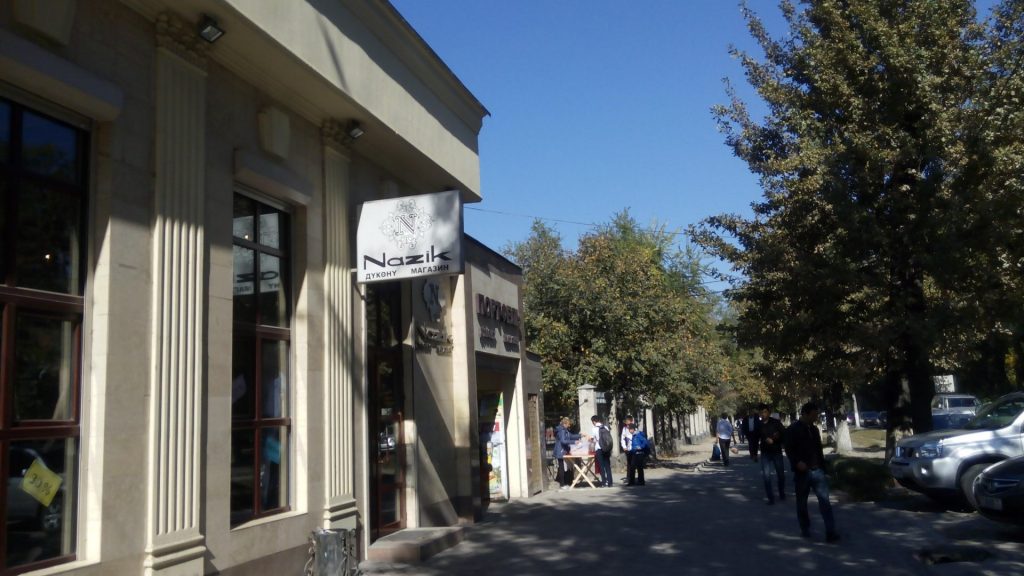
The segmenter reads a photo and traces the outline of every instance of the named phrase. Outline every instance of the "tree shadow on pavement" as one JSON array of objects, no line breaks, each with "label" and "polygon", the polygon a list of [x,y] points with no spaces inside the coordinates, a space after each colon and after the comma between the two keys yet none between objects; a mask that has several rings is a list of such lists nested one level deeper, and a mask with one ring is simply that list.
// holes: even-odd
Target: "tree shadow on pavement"
[{"label": "tree shadow on pavement", "polygon": [[[825,544],[821,519],[813,495],[809,503],[812,525],[812,538],[800,538],[795,512],[792,478],[787,474],[787,500],[767,506],[758,464],[737,456],[730,467],[710,466],[693,473],[668,465],[648,474],[647,486],[555,491],[494,507],[485,520],[467,529],[467,537],[461,544],[404,573],[434,576],[624,575],[633,576],[734,574],[761,571],[842,575],[910,575],[1007,574],[1024,573],[1024,552],[1019,541],[1005,540],[1003,527],[981,526],[979,516],[929,509],[895,508],[865,503],[833,504],[842,541],[837,544]],[[987,538],[1000,538],[991,558],[979,562],[929,566],[917,558],[921,550],[954,544],[977,545],[979,532]]]}]

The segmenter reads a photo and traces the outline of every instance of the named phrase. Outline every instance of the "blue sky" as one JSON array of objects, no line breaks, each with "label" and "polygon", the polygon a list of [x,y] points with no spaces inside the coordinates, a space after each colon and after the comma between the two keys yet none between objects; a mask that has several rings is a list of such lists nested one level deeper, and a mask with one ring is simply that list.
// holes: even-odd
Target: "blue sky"
[{"label": "blue sky", "polygon": [[[627,208],[641,225],[661,224],[675,231],[718,213],[751,214],[750,204],[761,197],[757,181],[724,143],[709,108],[726,101],[722,78],[729,77],[746,102],[758,108],[738,62],[727,53],[730,43],[761,56],[748,33],[736,0],[648,0],[644,2],[617,0],[392,0],[393,4],[489,111],[479,138],[483,202],[465,206],[466,232],[496,250],[527,238],[534,218],[542,218],[562,235],[565,246],[575,248],[577,236],[591,229],[585,224],[608,223],[615,213]],[[748,0],[772,31],[782,31],[782,20],[775,0]]]}]

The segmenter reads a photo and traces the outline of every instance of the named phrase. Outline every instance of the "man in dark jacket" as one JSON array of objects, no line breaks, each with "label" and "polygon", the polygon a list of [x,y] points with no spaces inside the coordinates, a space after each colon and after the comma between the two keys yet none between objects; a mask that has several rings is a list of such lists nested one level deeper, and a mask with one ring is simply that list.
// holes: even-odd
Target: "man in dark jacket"
[{"label": "man in dark jacket", "polygon": [[783,449],[783,439],[785,430],[781,422],[772,416],[767,403],[760,406],[762,424],[761,429],[761,466],[767,501],[769,505],[774,504],[771,475],[773,467],[777,480],[778,497],[780,501],[785,500],[785,479]]},{"label": "man in dark jacket", "polygon": [[797,515],[802,537],[810,537],[810,520],[807,507],[807,502],[811,489],[815,493],[826,530],[826,542],[835,542],[839,540],[829,496],[829,490],[824,468],[825,463],[819,430],[816,424],[818,408],[814,402],[808,402],[801,408],[799,420],[791,425],[786,433],[785,448],[795,477]]},{"label": "man in dark jacket", "polygon": [[762,423],[757,410],[751,409],[750,413],[744,421],[744,430],[748,443],[748,448],[751,459],[758,462],[758,455],[760,443],[760,435]]}]

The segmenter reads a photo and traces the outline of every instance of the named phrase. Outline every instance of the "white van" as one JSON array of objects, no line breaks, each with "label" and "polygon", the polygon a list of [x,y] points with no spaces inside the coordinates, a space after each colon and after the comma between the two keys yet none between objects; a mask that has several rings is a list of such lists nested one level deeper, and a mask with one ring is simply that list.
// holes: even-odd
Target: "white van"
[{"label": "white van", "polygon": [[932,401],[931,408],[934,429],[949,429],[960,428],[975,415],[980,404],[979,400],[974,395],[960,394],[936,394]]}]

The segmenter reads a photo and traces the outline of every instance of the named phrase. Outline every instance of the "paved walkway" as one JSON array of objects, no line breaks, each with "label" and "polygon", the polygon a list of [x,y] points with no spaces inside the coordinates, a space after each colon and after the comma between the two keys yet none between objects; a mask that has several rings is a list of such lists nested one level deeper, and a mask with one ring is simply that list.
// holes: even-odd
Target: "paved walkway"
[{"label": "paved walkway", "polygon": [[[842,542],[827,545],[813,495],[811,499],[812,539],[800,538],[791,495],[783,504],[765,505],[759,467],[741,450],[728,469],[716,464],[693,467],[710,452],[710,443],[648,471],[646,487],[617,486],[611,489],[550,490],[534,497],[491,507],[484,521],[469,528],[464,542],[416,566],[363,564],[364,573],[379,576],[411,575],[438,576],[588,576],[625,575],[629,576],[750,574],[766,570],[770,573],[840,575],[932,575],[939,576],[1024,574],[1024,531],[985,520],[977,515],[942,510],[920,495],[907,494],[885,503],[840,503],[832,496]],[[981,561],[929,564],[918,557],[930,549],[937,560],[952,551],[987,552],[993,555]]]}]

